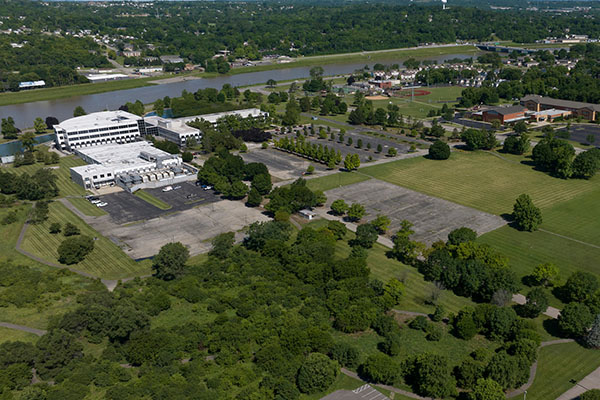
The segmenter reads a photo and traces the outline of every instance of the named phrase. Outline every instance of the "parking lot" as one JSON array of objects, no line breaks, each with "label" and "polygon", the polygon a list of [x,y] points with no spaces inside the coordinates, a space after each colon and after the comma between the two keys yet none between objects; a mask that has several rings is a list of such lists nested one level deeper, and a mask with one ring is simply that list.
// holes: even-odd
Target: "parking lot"
[{"label": "parking lot", "polygon": [[222,200],[211,190],[206,191],[192,182],[185,182],[178,185],[180,189],[174,190],[167,192],[163,192],[162,188],[150,189],[144,189],[153,196],[163,201],[172,207],[167,210],[163,210],[128,192],[120,192],[99,196],[99,198],[108,204],[103,209],[108,212],[112,220],[117,224],[121,224],[152,219],[168,213],[186,210],[202,204],[208,204]]},{"label": "parking lot", "polygon": [[[336,151],[340,151],[343,158],[348,154],[358,154],[363,164],[368,161],[370,156],[374,160],[378,160],[386,157],[389,148],[393,147],[397,149],[398,154],[407,153],[410,146],[408,145],[389,140],[379,137],[358,133],[347,133],[344,134],[344,143],[340,143],[337,139],[331,141],[327,139],[317,139],[313,137],[309,137],[308,139],[311,143],[320,144],[329,147],[333,147]],[[378,153],[376,152],[378,144],[382,146],[382,152]],[[348,137],[352,138],[352,145],[347,145]],[[362,140],[362,148],[357,147],[358,140]],[[367,149],[367,144],[371,143],[371,150]]]},{"label": "parking lot", "polygon": [[309,165],[315,166],[315,173],[326,171],[326,166],[294,155],[270,148],[268,149],[255,149],[249,152],[240,154],[245,162],[260,162],[266,165],[271,175],[280,180],[298,179],[306,171]]},{"label": "parking lot", "polygon": [[408,189],[375,179],[366,181],[326,191],[327,200],[327,208],[336,199],[344,199],[349,205],[356,202],[365,206],[367,214],[363,221],[370,221],[380,214],[388,216],[391,220],[389,231],[394,234],[400,227],[401,221],[406,219],[414,224],[413,229],[415,233],[412,239],[430,244],[439,240],[447,240],[448,233],[457,228],[465,226],[474,230],[480,235],[503,226],[506,222],[500,217],[444,200],[416,192]]},{"label": "parking lot", "polygon": [[[600,147],[600,126],[588,124],[573,124],[570,129],[570,139],[579,143],[586,144],[590,144],[588,141],[588,135],[593,135],[595,139],[593,143],[596,147]],[[564,132],[567,128],[563,128],[556,131],[562,131]]]}]

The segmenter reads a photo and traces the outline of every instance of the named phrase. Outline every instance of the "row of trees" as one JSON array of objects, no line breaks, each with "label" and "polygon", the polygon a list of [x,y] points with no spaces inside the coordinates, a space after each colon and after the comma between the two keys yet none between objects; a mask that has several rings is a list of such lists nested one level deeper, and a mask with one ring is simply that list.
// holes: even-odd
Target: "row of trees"
[{"label": "row of trees", "polygon": [[532,159],[538,169],[549,172],[553,175],[564,179],[574,177],[588,179],[594,176],[600,168],[600,149],[594,148],[575,155],[575,149],[571,144],[564,140],[555,137],[551,134],[547,134],[533,149],[532,154]]},{"label": "row of trees", "polygon": [[304,156],[327,165],[329,168],[333,168],[342,162],[342,155],[340,151],[336,151],[335,148],[314,143],[304,139],[304,136],[301,135],[294,140],[285,136],[278,140],[274,139],[274,146],[283,150]]}]

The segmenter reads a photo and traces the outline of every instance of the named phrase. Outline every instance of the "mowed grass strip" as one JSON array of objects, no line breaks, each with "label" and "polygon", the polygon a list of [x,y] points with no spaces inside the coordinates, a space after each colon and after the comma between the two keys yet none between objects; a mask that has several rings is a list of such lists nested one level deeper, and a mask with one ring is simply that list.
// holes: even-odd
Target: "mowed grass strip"
[{"label": "mowed grass strip", "polygon": [[160,209],[164,210],[168,210],[172,208],[170,205],[159,199],[148,192],[141,189],[142,190],[137,190],[134,194],[141,199],[154,206]]},{"label": "mowed grass strip", "polygon": [[334,188],[348,185],[361,182],[369,179],[371,179],[367,176],[352,172],[340,172],[312,179],[307,179],[307,187],[314,191],[317,190],[326,191]]},{"label": "mowed grass strip", "polygon": [[[449,160],[443,161],[431,160],[421,157],[408,159],[362,168],[360,172],[385,181],[430,195],[442,198],[487,212],[499,215],[512,212],[512,207],[517,197],[523,193],[529,194],[536,205],[544,210],[562,202],[570,200],[584,193],[596,190],[600,181],[598,176],[588,181],[575,179],[565,180],[552,177],[542,172],[536,171],[530,166],[513,160],[508,161],[486,152],[468,152],[458,151],[453,153]],[[527,161],[523,156],[520,161]]]},{"label": "mowed grass strip", "polygon": [[581,270],[593,273],[600,276],[600,249],[583,244],[541,231],[531,232],[522,232],[508,226],[505,226],[483,235],[477,240],[482,243],[486,243],[508,256],[511,268],[521,277],[531,274],[535,266],[544,263],[553,263],[559,267],[561,280],[565,281],[571,273]]},{"label": "mowed grass strip", "polygon": [[68,198],[68,201],[76,207],[80,211],[84,214],[88,216],[102,216],[107,214],[105,211],[90,202],[84,198]]},{"label": "mowed grass strip", "polygon": [[27,173],[31,175],[35,173],[38,170],[44,168],[48,168],[52,170],[53,174],[57,176],[57,185],[59,189],[59,196],[74,196],[87,194],[86,193],[85,189],[71,180],[69,168],[77,166],[85,165],[85,162],[79,158],[74,156],[69,156],[65,157],[61,157],[58,169],[56,165],[45,165],[42,163],[38,163],[31,165],[23,166],[16,168],[8,168],[7,171],[18,174]]},{"label": "mowed grass strip", "polygon": [[573,381],[579,381],[594,370],[600,366],[600,358],[597,350],[587,349],[576,343],[568,343],[554,345],[542,348],[539,355],[538,362],[538,367],[534,383],[528,391],[527,396],[527,400],[544,400],[555,399],[563,393],[574,386]]},{"label": "mowed grass strip", "polygon": [[63,225],[69,222],[80,228],[81,234],[96,238],[94,249],[81,263],[71,266],[77,269],[89,273],[94,276],[109,279],[116,279],[147,274],[151,271],[147,262],[136,262],[130,258],[116,245],[108,239],[102,236],[74,214],[59,202],[54,202],[49,205],[50,211],[49,218],[44,223],[36,225],[29,225],[22,244],[23,249],[49,262],[58,264],[58,247],[65,238],[62,234],[49,234],[49,225],[54,222],[59,222]]}]

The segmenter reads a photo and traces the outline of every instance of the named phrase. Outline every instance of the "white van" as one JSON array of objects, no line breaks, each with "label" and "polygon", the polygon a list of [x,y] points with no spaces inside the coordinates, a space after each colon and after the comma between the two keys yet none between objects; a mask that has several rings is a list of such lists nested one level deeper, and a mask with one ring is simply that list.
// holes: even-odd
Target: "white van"
[{"label": "white van", "polygon": [[163,188],[162,191],[164,192],[168,192],[173,190],[173,187],[171,186],[167,186]]}]

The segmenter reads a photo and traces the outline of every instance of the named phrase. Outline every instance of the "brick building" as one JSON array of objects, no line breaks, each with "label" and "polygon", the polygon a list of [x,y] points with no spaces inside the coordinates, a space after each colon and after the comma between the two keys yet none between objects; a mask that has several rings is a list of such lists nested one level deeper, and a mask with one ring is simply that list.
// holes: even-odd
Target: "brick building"
[{"label": "brick building", "polygon": [[581,117],[590,121],[596,121],[600,114],[600,105],[596,104],[586,103],[574,101],[556,99],[537,95],[527,95],[520,100],[521,105],[532,111],[537,112],[553,109],[569,111],[575,117]]},{"label": "brick building", "polygon": [[517,122],[523,120],[527,119],[524,113],[528,110],[522,106],[507,106],[505,107],[493,107],[482,111],[482,117],[483,121],[488,122],[492,122],[497,119],[501,124]]}]

